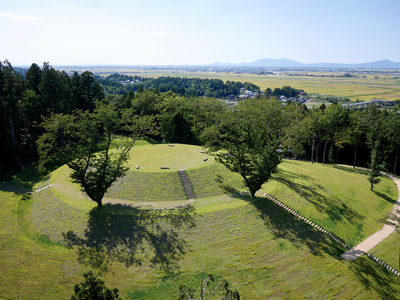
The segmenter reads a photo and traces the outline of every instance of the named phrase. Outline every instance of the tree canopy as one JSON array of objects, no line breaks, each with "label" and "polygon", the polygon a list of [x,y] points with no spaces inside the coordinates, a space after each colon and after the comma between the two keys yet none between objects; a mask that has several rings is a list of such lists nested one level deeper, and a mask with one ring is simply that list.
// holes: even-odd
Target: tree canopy
[{"label": "tree canopy", "polygon": [[84,281],[78,284],[75,284],[74,289],[74,293],[70,299],[73,300],[109,300],[120,299],[119,292],[118,288],[111,289],[107,288],[104,281],[98,278],[94,275],[92,271],[83,274]]},{"label": "tree canopy", "polygon": [[232,110],[223,115],[218,129],[219,135],[216,141],[213,141],[215,145],[214,149],[217,161],[221,163],[232,171],[240,174],[244,180],[246,185],[249,189],[251,196],[254,197],[256,192],[260,189],[262,185],[270,179],[271,175],[277,171],[277,167],[280,163],[287,149],[291,134],[291,130],[297,123],[296,118],[292,111],[283,107],[277,100],[257,99],[250,99],[241,103]]}]

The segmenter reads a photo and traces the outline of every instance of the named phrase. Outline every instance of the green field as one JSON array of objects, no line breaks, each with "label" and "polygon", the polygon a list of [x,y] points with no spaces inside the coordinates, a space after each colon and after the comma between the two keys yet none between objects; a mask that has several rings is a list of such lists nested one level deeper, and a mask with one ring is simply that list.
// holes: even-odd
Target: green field
[{"label": "green field", "polygon": [[[127,166],[136,171],[136,166],[139,165],[139,171],[150,172],[164,172],[177,171],[180,169],[187,169],[201,167],[214,163],[214,157],[210,156],[205,153],[200,153],[204,150],[198,146],[185,145],[179,144],[158,144],[154,145],[150,145],[138,147],[133,147],[130,153],[131,158]],[[170,169],[161,170],[161,167],[167,167]],[[207,157],[207,161],[203,160]],[[153,155],[149,155],[150,152]]]},{"label": "green field", "polygon": [[[340,256],[345,250],[328,238],[261,196],[266,191],[350,244],[356,243],[381,227],[397,196],[397,188],[391,180],[386,178],[376,186],[375,192],[369,191],[365,173],[343,168],[296,161],[284,161],[280,166],[280,170],[268,184],[264,185],[257,198],[253,199],[240,193],[245,190],[239,178],[213,162],[204,165],[202,159],[199,164],[187,165],[187,171],[197,198],[191,204],[185,199],[163,199],[147,196],[144,188],[139,187],[140,175],[145,179],[140,184],[162,193],[162,185],[174,185],[176,181],[171,178],[152,181],[146,176],[153,174],[160,176],[175,174],[174,170],[163,172],[131,170],[132,177],[124,180],[136,187],[125,193],[131,197],[107,204],[100,210],[92,208],[96,206],[80,192],[78,187],[66,180],[69,170],[64,166],[41,181],[36,181],[33,176],[17,177],[12,182],[0,184],[0,299],[69,299],[73,285],[81,280],[81,274],[92,267],[78,263],[78,249],[68,249],[61,245],[73,239],[64,240],[62,233],[72,231],[77,239],[88,245],[97,245],[113,250],[114,259],[103,276],[108,287],[118,287],[124,299],[176,299],[176,292],[180,283],[196,285],[203,270],[228,279],[232,286],[239,290],[243,299],[398,299],[398,278],[365,256],[352,262],[342,260]],[[31,195],[24,194],[25,189],[43,186],[50,181],[53,187]],[[133,149],[150,155],[159,148],[144,146]],[[185,158],[192,163],[200,152],[199,146]],[[156,160],[148,160],[147,166],[156,168],[160,163]],[[183,151],[191,152],[192,146],[180,145]],[[393,255],[396,251],[387,251],[388,256]],[[171,167],[177,156],[172,156]],[[392,248],[388,242],[385,248]]]}]

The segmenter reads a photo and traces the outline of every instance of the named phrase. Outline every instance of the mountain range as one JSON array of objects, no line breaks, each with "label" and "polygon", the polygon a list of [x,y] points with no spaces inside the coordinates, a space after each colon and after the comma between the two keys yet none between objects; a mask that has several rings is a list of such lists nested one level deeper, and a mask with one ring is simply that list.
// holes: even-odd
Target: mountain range
[{"label": "mountain range", "polygon": [[218,62],[211,65],[212,66],[217,66],[240,67],[262,67],[285,68],[354,68],[377,69],[400,69],[400,62],[393,62],[389,60],[381,60],[372,62],[364,63],[349,64],[333,63],[316,63],[310,64],[302,63],[284,58],[280,59],[275,59],[263,58],[265,59],[260,59],[253,62],[236,64],[226,63],[222,63]]}]

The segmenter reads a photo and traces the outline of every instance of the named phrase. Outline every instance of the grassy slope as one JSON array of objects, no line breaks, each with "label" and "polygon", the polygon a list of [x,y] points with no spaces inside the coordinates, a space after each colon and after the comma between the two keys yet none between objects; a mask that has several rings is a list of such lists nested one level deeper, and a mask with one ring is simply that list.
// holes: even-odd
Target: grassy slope
[{"label": "grassy slope", "polygon": [[[376,186],[374,192],[370,192],[364,171],[350,169],[342,167],[334,167],[295,161],[286,161],[281,164],[279,173],[275,174],[270,182],[263,186],[262,192],[268,192],[300,213],[329,230],[351,245],[355,245],[371,234],[380,229],[398,196],[395,184],[390,179],[383,177],[381,183]],[[121,199],[132,201],[165,201],[186,200],[185,194],[177,172],[163,172],[153,173],[130,171],[127,176],[121,179],[112,187],[107,195],[108,198]],[[234,190],[240,190],[244,188],[241,178],[217,164],[211,164],[205,167],[186,170],[197,198],[216,196],[226,192],[230,193]],[[83,196],[77,186],[67,181],[68,169],[64,167],[55,171],[49,180],[55,185],[51,189],[57,198],[78,209],[83,209],[87,211],[94,206],[93,202]],[[217,181],[218,176],[220,176],[222,184]]]},{"label": "grassy slope", "polygon": [[369,251],[371,253],[398,270],[400,270],[399,259],[400,261],[400,256],[399,252],[400,248],[400,235],[398,231],[398,229],[382,242],[378,245]]},{"label": "grassy slope", "polygon": [[[339,257],[343,251],[324,236],[264,199],[254,200],[244,196],[238,197],[236,193],[231,197],[225,195],[196,200],[195,207],[198,215],[193,217],[197,226],[189,232],[179,230],[179,237],[187,242],[189,250],[179,263],[181,267],[176,276],[170,277],[150,267],[148,257],[141,266],[125,266],[116,262],[104,277],[107,285],[119,287],[126,298],[143,299],[173,299],[179,283],[197,282],[199,271],[204,265],[206,271],[226,278],[240,290],[243,299],[322,298],[360,299],[393,298],[397,297],[396,278],[368,259],[363,258],[354,262],[343,262]],[[86,201],[79,209],[70,194],[73,205],[67,205],[49,192],[54,189],[45,190],[34,195],[36,201],[32,206],[32,216],[42,222],[42,235],[31,233],[30,222],[22,217],[30,215],[30,201],[21,200],[20,196],[2,187],[0,201],[1,217],[0,246],[1,271],[0,292],[4,298],[42,299],[58,299],[68,297],[74,282],[80,281],[79,275],[83,272],[83,267],[77,264],[75,252],[51,244],[43,233],[53,238],[61,232],[71,229],[78,233],[84,229],[83,225],[91,206]],[[300,162],[283,162],[281,174],[263,188],[291,206],[298,209],[311,219],[315,217],[322,218],[320,224],[326,227],[341,228],[347,221],[342,218],[334,218],[336,209],[344,215],[352,211],[342,205],[360,206],[360,197],[352,196],[350,202],[339,202],[341,193],[353,195],[350,187],[340,187],[340,182],[352,182],[354,186],[362,188],[365,175],[348,170],[343,170]],[[380,213],[384,215],[388,205],[381,199],[392,193],[390,183],[385,181],[376,186],[379,194],[362,195],[369,203],[380,202]],[[121,232],[121,237],[138,232],[134,223],[131,234],[125,222],[117,223],[116,234]],[[370,219],[364,216],[357,221],[368,222],[378,217],[375,213]],[[82,217],[75,220],[80,222],[71,222],[70,218],[76,215],[78,209]],[[289,191],[287,178],[294,182],[293,191]],[[360,232],[371,226],[364,224]],[[324,218],[328,219],[326,226],[322,223]],[[15,288],[21,281],[21,288]],[[370,214],[367,208],[363,213]],[[317,205],[316,200],[324,206]]]},{"label": "grassy slope", "polygon": [[[372,277],[389,282],[394,280],[394,276],[388,274],[379,267],[374,267],[371,261],[364,259],[354,262],[346,262],[339,259],[341,251],[328,239],[269,202],[262,199],[254,201],[244,196],[243,201],[250,203],[239,208],[200,214],[198,224],[187,241],[196,248],[187,254],[181,264],[183,266],[182,275],[177,278],[156,279],[149,287],[141,287],[141,284],[135,284],[129,294],[134,299],[173,299],[172,293],[180,283],[190,282],[194,285],[202,267],[208,272],[214,273],[226,278],[241,291],[243,299],[264,299],[268,297],[275,299],[289,298],[291,299],[308,298],[324,299],[334,297],[345,299],[360,299],[393,296],[392,288],[387,286],[373,292],[376,286]],[[363,288],[361,281],[373,288],[369,291]]]},{"label": "grassy slope", "polygon": [[223,166],[219,164],[211,164],[205,167],[188,170],[187,169],[187,173],[190,179],[194,193],[197,198],[201,198],[219,195],[223,194],[233,188],[240,190],[244,188],[244,183],[242,179],[239,175],[228,170]]},{"label": "grassy slope", "polygon": [[[251,299],[314,298],[318,299],[336,297],[343,299],[395,299],[397,290],[394,285],[395,277],[371,261],[364,259],[354,262],[341,261],[339,257],[341,250],[324,236],[264,199],[254,201],[246,197],[230,199],[233,208],[221,210],[203,209],[208,206],[215,207],[212,202],[203,202],[195,219],[197,225],[190,234],[182,232],[180,236],[184,238],[189,246],[189,251],[180,262],[180,270],[175,276],[165,277],[164,273],[149,267],[149,261],[144,261],[143,265],[126,267],[118,263],[114,263],[110,272],[103,276],[108,286],[118,286],[126,299],[176,299],[175,293],[180,283],[196,283],[199,276],[199,269],[204,267],[206,271],[227,278],[233,286],[239,289],[243,299]],[[2,214],[1,222],[2,228],[7,228],[7,232],[1,231],[1,255],[0,292],[5,299],[59,299],[68,298],[72,290],[73,283],[80,281],[79,276],[85,268],[76,263],[75,252],[56,246],[47,245],[39,241],[26,237],[21,230],[22,221],[18,224],[17,215],[24,216],[21,207],[16,215],[17,205],[27,205],[20,197],[9,192],[2,192],[0,206]],[[235,209],[235,203],[241,203]]]},{"label": "grassy slope", "polygon": [[376,185],[372,193],[369,189],[369,184],[366,178],[365,171],[355,170],[343,167],[324,166],[320,164],[312,164],[308,162],[287,161],[280,165],[280,172],[274,175],[272,180],[263,187],[263,189],[308,218],[322,226],[344,240],[350,245],[355,245],[381,228],[385,222],[398,196],[397,188],[394,182],[384,176],[380,184]]},{"label": "grassy slope", "polygon": [[142,201],[162,201],[183,200],[187,198],[187,197],[178,172],[153,172],[155,173],[142,172],[128,171],[126,175],[115,183],[113,185],[109,190],[106,195],[107,198]]},{"label": "grassy slope", "polygon": [[75,252],[71,251],[59,246],[53,245],[36,233],[30,226],[31,222],[30,217],[30,206],[33,199],[22,194],[23,189],[14,189],[15,185],[9,183],[0,185],[0,299],[62,299],[69,295],[74,283],[80,281],[80,274],[83,270],[77,261]]}]

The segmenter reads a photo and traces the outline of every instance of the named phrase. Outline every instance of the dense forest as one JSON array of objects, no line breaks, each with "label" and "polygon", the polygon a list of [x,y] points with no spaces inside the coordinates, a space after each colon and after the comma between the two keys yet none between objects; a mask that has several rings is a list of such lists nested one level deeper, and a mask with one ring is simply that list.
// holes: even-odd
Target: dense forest
[{"label": "dense forest", "polygon": [[[24,166],[38,160],[38,149],[37,142],[44,132],[42,122],[51,118],[57,120],[57,116],[79,116],[97,111],[106,105],[114,111],[114,116],[121,120],[120,128],[114,133],[120,135],[127,134],[126,126],[132,119],[147,116],[152,118],[156,130],[149,132],[149,137],[159,141],[194,144],[209,144],[213,142],[213,138],[221,129],[221,116],[232,110],[218,99],[223,93],[230,94],[244,85],[236,83],[224,83],[218,80],[182,79],[164,77],[156,80],[133,77],[128,79],[141,81],[130,86],[119,84],[120,79],[128,80],[125,76],[113,75],[107,78],[107,82],[115,82],[116,94],[107,93],[101,86],[112,85],[98,79],[90,72],[68,76],[65,72],[56,70],[46,63],[41,67],[33,63],[24,76],[15,70],[8,61],[0,62],[0,175],[3,179]],[[364,111],[350,111],[336,104],[326,107],[322,105],[317,109],[307,109],[304,105],[289,103],[285,109],[295,108],[296,126],[286,144],[290,155],[300,159],[321,163],[346,163],[395,172],[397,167],[397,158],[400,146],[400,122],[397,114],[372,107]],[[273,91],[269,90],[263,96],[259,96],[259,101],[275,101]],[[293,89],[281,88],[276,94],[281,94],[285,90],[291,94]],[[65,143],[60,132],[60,148]],[[254,85],[249,85],[245,88],[257,90]],[[213,95],[217,90],[220,95]],[[296,89],[294,93],[302,92]]]},{"label": "dense forest", "polygon": [[131,90],[135,92],[142,88],[145,90],[151,90],[162,93],[170,91],[179,96],[192,97],[202,97],[200,96],[218,98],[236,98],[240,93],[241,88],[255,92],[260,92],[260,87],[248,82],[243,83],[239,82],[231,81],[224,82],[219,79],[206,79],[190,78],[170,77],[148,78],[136,76],[130,76],[117,74],[113,74],[103,78],[99,76],[95,76],[96,83],[99,83],[107,94],[122,94],[127,93]]}]

